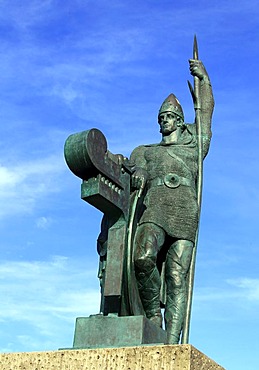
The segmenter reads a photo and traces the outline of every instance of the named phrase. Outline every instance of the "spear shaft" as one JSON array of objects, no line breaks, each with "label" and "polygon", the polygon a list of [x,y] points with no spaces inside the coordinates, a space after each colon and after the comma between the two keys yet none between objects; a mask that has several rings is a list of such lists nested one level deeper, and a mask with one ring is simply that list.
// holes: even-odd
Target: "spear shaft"
[{"label": "spear shaft", "polygon": [[[200,87],[200,81],[198,77],[194,75],[194,90],[188,80],[188,83],[194,103],[195,115],[195,119],[197,134],[198,158],[198,165],[197,188],[198,218],[200,220],[201,207],[202,193],[203,169],[202,137],[201,118],[201,110]],[[195,267],[196,259],[198,238],[199,228],[199,220],[198,225],[196,232],[195,243],[193,249],[192,258],[189,271],[187,285],[187,302],[185,318],[182,335],[181,342],[183,344],[187,344],[189,341],[190,321],[194,282]],[[197,39],[194,35],[193,54],[193,59],[198,61],[198,50]]]}]

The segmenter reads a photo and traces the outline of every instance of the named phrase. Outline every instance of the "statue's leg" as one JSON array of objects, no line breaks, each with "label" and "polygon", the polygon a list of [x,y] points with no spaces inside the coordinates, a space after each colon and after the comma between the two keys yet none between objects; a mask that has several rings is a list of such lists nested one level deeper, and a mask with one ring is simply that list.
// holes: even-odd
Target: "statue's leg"
[{"label": "statue's leg", "polygon": [[100,313],[103,313],[104,311],[104,294],[105,278],[106,260],[106,255],[104,256],[100,256],[99,263],[98,276],[100,284],[101,297],[100,308]]},{"label": "statue's leg", "polygon": [[186,240],[178,240],[172,244],[167,254],[165,270],[167,292],[165,314],[165,322],[167,333],[167,344],[178,344],[184,320],[184,316],[186,311],[187,297],[187,283],[186,279],[191,260],[193,247],[193,242]]},{"label": "statue's leg", "polygon": [[143,307],[147,317],[156,324],[160,326],[162,325],[162,318],[160,306],[160,295],[161,279],[156,263],[158,253],[164,243],[165,237],[165,233],[163,229],[152,223],[144,223],[138,227],[135,238],[135,244],[134,263],[139,292]]}]

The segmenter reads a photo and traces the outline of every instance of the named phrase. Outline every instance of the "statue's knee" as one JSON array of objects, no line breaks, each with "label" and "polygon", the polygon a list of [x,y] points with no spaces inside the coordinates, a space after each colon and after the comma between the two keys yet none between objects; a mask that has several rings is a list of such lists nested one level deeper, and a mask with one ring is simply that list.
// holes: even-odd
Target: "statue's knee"
[{"label": "statue's knee", "polygon": [[137,236],[135,243],[134,263],[137,270],[145,272],[151,270],[156,264],[156,260],[157,256],[155,250],[155,241],[152,237],[152,236],[143,232],[140,232]]},{"label": "statue's knee", "polygon": [[139,226],[135,239],[134,254],[134,264],[136,269],[143,272],[149,271],[155,267],[157,259],[157,255],[159,248],[163,243],[164,237],[164,233],[157,225],[145,223]]},{"label": "statue's knee", "polygon": [[134,260],[134,264],[136,269],[143,272],[152,270],[156,265],[156,256],[148,255],[144,254],[146,255],[136,256],[135,256]]},{"label": "statue's knee", "polygon": [[149,236],[145,236],[141,235],[142,237],[137,239],[135,243],[134,262],[136,267],[143,267],[148,266],[150,267],[156,264],[157,252],[156,254],[155,241]]}]

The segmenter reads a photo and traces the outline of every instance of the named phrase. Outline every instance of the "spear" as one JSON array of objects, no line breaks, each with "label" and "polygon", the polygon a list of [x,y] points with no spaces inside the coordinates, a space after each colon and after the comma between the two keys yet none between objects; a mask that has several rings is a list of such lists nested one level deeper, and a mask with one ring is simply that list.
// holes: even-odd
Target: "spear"
[{"label": "spear", "polygon": [[[201,121],[200,81],[198,77],[194,75],[194,89],[188,80],[188,84],[193,100],[195,112],[195,119],[197,134],[198,156],[198,167],[197,186],[197,190],[198,216],[198,220],[200,219],[202,192],[203,170],[202,136]],[[193,292],[194,280],[195,267],[197,250],[198,236],[199,228],[199,224],[198,224],[192,256],[188,277],[187,286],[187,301],[185,319],[183,326],[183,329],[181,341],[182,344],[187,344],[189,340],[190,323]],[[194,36],[193,51],[193,59],[198,61],[198,48],[196,35]]]}]

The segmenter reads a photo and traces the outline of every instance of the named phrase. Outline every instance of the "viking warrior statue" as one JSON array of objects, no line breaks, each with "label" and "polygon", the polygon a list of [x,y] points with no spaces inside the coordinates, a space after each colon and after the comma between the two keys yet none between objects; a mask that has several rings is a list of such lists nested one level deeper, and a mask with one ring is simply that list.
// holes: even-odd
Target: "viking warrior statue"
[{"label": "viking warrior statue", "polygon": [[[134,172],[132,176],[132,188],[146,188],[144,199],[144,211],[140,218],[135,237],[134,264],[140,297],[147,317],[158,325],[162,326],[162,320],[160,304],[161,276],[161,265],[164,258],[164,276],[166,285],[165,324],[167,332],[167,342],[171,344],[178,343],[183,324],[186,309],[187,291],[186,280],[190,265],[195,241],[199,218],[199,208],[197,197],[198,152],[196,123],[192,124],[184,124],[184,114],[181,106],[174,94],[170,94],[163,103],[159,111],[158,118],[162,139],[160,143],[140,146],[135,149],[131,155],[130,160],[134,165]],[[202,136],[202,151],[203,159],[208,154],[211,136],[211,121],[214,103],[209,77],[201,61],[197,60],[189,60],[191,74],[198,77],[200,81],[200,112]]]},{"label": "viking warrior statue", "polygon": [[[188,307],[190,306],[193,275],[200,211],[202,163],[208,152],[211,138],[211,122],[214,104],[210,79],[203,64],[198,58],[196,39],[194,45],[194,57],[189,61],[190,71],[194,78],[194,89],[189,84],[195,107],[195,124],[184,123],[184,114],[180,103],[174,94],[170,94],[163,103],[158,114],[158,122],[162,137],[160,143],[140,146],[133,150],[129,160],[120,155],[114,155],[108,151],[105,137],[99,130],[93,129],[72,135],[67,140],[65,146],[65,155],[67,163],[72,172],[83,180],[81,190],[81,197],[104,213],[100,233],[97,244],[100,261],[99,274],[102,296],[100,312],[103,316],[146,316],[157,328],[162,327],[163,318],[167,337],[166,342],[170,344],[178,344],[182,332],[182,343],[188,343],[188,336],[184,334],[186,325],[188,326]],[[165,308],[164,319],[161,313],[161,307]]]}]

